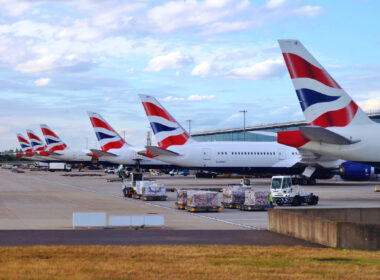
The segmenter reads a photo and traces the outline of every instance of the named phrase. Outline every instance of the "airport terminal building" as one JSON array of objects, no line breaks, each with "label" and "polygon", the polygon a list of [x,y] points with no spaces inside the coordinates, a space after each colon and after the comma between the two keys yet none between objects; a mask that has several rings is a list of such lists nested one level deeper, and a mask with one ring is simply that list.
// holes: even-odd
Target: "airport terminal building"
[{"label": "airport terminal building", "polygon": [[[261,141],[265,142],[272,141],[276,141],[276,137],[269,135],[263,135],[267,132],[271,132],[269,134],[274,132],[290,130],[294,130],[301,126],[306,125],[306,121],[292,121],[294,122],[289,122],[269,124],[250,126],[246,126],[245,130],[244,132],[244,128],[237,128],[225,129],[208,131],[196,132],[190,134],[195,139],[199,141]],[[380,123],[380,113],[369,113],[368,116],[374,121]],[[256,134],[250,132],[259,132],[264,134]]]}]

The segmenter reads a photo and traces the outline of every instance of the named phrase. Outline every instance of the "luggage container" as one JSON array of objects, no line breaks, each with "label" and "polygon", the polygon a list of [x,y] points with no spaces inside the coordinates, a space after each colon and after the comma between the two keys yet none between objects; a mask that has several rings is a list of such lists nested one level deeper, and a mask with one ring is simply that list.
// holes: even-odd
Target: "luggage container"
[{"label": "luggage container", "polygon": [[250,190],[250,186],[240,185],[229,185],[228,187],[223,189],[223,199],[222,203],[221,203],[224,208],[240,208],[240,205],[243,205],[245,200],[245,192],[246,190]]},{"label": "luggage container", "polygon": [[167,200],[166,191],[164,184],[159,184],[153,181],[140,181],[136,183],[135,191],[136,190],[135,198],[139,198],[143,200],[149,201],[154,200]]},{"label": "luggage container", "polygon": [[186,209],[190,212],[218,212],[222,210],[218,203],[218,194],[217,192],[207,191],[192,191],[187,193],[187,202]]},{"label": "luggage container", "polygon": [[263,210],[267,210],[269,205],[269,198],[270,192],[262,191],[245,190],[245,199],[244,204],[241,205],[239,209],[243,211]]},{"label": "luggage container", "polygon": [[184,210],[186,208],[187,202],[187,197],[190,190],[187,190],[177,189],[177,201],[175,203],[176,208],[182,210]]}]

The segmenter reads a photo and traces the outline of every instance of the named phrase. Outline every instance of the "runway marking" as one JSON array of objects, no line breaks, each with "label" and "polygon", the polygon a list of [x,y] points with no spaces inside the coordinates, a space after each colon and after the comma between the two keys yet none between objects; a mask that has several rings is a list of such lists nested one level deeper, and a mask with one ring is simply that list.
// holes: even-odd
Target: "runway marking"
[{"label": "runway marking", "polygon": [[[172,211],[178,213],[186,214],[215,221],[224,223],[244,228],[254,230],[265,230],[260,228],[259,228],[247,225],[236,223],[225,220],[207,216],[200,214],[182,211],[166,206],[157,204],[150,202],[134,199],[130,198],[122,197],[119,195],[106,194],[86,187],[82,187],[69,184],[65,183],[58,182],[37,177],[33,177],[34,179],[68,187],[78,190],[86,192],[89,192],[105,196],[134,202],[134,203],[138,203],[147,205]],[[25,175],[21,175],[25,177],[27,176]]]}]

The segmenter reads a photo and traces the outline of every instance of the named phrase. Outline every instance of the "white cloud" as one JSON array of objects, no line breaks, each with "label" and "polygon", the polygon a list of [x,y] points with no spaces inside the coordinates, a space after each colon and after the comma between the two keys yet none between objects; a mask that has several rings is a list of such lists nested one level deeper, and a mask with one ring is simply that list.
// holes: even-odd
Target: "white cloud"
[{"label": "white cloud", "polygon": [[49,78],[41,78],[36,80],[35,79],[34,84],[37,86],[44,86],[48,85],[51,81],[51,79]]},{"label": "white cloud", "polygon": [[151,24],[152,28],[159,32],[169,32],[180,28],[197,27],[208,24],[218,22],[245,10],[249,4],[249,2],[245,0],[241,1],[223,0],[208,0],[204,1],[190,0],[184,1],[171,1],[166,3],[161,6],[157,6],[148,11],[147,15],[147,19]]},{"label": "white cloud", "polygon": [[226,74],[227,78],[236,79],[241,79],[260,80],[271,77],[278,76],[284,73],[283,62],[281,59],[273,60],[270,59],[253,65],[248,67],[237,68],[233,69]]},{"label": "white cloud", "polygon": [[[369,99],[357,102],[360,107],[361,107],[363,111],[368,112],[379,112],[380,110],[380,97],[375,97]],[[378,90],[374,90],[376,91],[371,91],[369,94],[369,96],[380,96],[380,91]]]},{"label": "white cloud", "polygon": [[211,73],[212,67],[210,63],[206,61],[204,61],[199,64],[195,66],[191,73],[191,75],[205,77],[209,75]]},{"label": "white cloud", "polygon": [[210,100],[215,98],[215,95],[202,96],[198,95],[192,95],[188,97],[188,100],[191,101],[195,101]]},{"label": "white cloud", "polygon": [[179,97],[169,96],[159,99],[167,102],[175,102],[192,101],[197,101],[210,100],[215,98],[217,96],[213,95],[208,95],[204,96],[198,95],[191,95],[188,97]]},{"label": "white cloud", "polygon": [[308,6],[305,6],[295,9],[294,12],[296,14],[307,17],[313,17],[322,13],[323,12],[323,8],[319,6],[312,6],[306,5]]},{"label": "white cloud", "polygon": [[268,2],[267,0],[266,7],[270,9],[275,9],[280,7],[284,5],[286,1],[287,0],[269,0]]},{"label": "white cloud", "polygon": [[157,72],[166,69],[177,69],[182,68],[189,64],[193,63],[193,58],[190,56],[184,55],[182,54],[178,51],[177,51],[167,54],[168,55],[158,56],[153,58],[149,61],[147,67],[143,70],[146,71]]},{"label": "white cloud", "polygon": [[6,14],[10,16],[15,17],[22,15],[22,14],[33,6],[34,5],[38,3],[33,3],[32,1],[26,2],[28,1],[17,1],[7,0],[3,0],[1,1],[0,2],[0,6],[2,10],[6,12]]},{"label": "white cloud", "polygon": [[242,113],[236,113],[234,114],[233,114],[226,119],[225,122],[230,122],[242,116]]},{"label": "white cloud", "polygon": [[18,71],[26,73],[39,72],[45,71],[49,70],[53,68],[58,57],[54,55],[50,55],[37,59],[28,61],[25,63],[17,65],[15,68]]}]

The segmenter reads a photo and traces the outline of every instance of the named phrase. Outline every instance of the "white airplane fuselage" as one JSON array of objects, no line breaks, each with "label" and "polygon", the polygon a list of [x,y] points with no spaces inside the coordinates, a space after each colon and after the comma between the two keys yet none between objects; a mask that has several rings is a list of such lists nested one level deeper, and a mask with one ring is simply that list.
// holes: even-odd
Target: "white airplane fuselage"
[{"label": "white airplane fuselage", "polygon": [[180,155],[159,155],[154,158],[179,166],[197,169],[203,169],[224,172],[248,173],[252,170],[252,173],[259,172],[291,172],[295,165],[301,161],[301,156],[296,148],[290,147],[273,142],[244,142],[243,145],[242,142],[193,142],[178,146],[171,146],[167,149]]},{"label": "white airplane fuselage", "polygon": [[57,155],[51,155],[52,158],[63,161],[78,162],[90,162],[92,161],[92,157],[87,155],[87,153],[83,151],[75,150],[71,150],[67,149],[69,150],[57,151],[56,150]]}]

